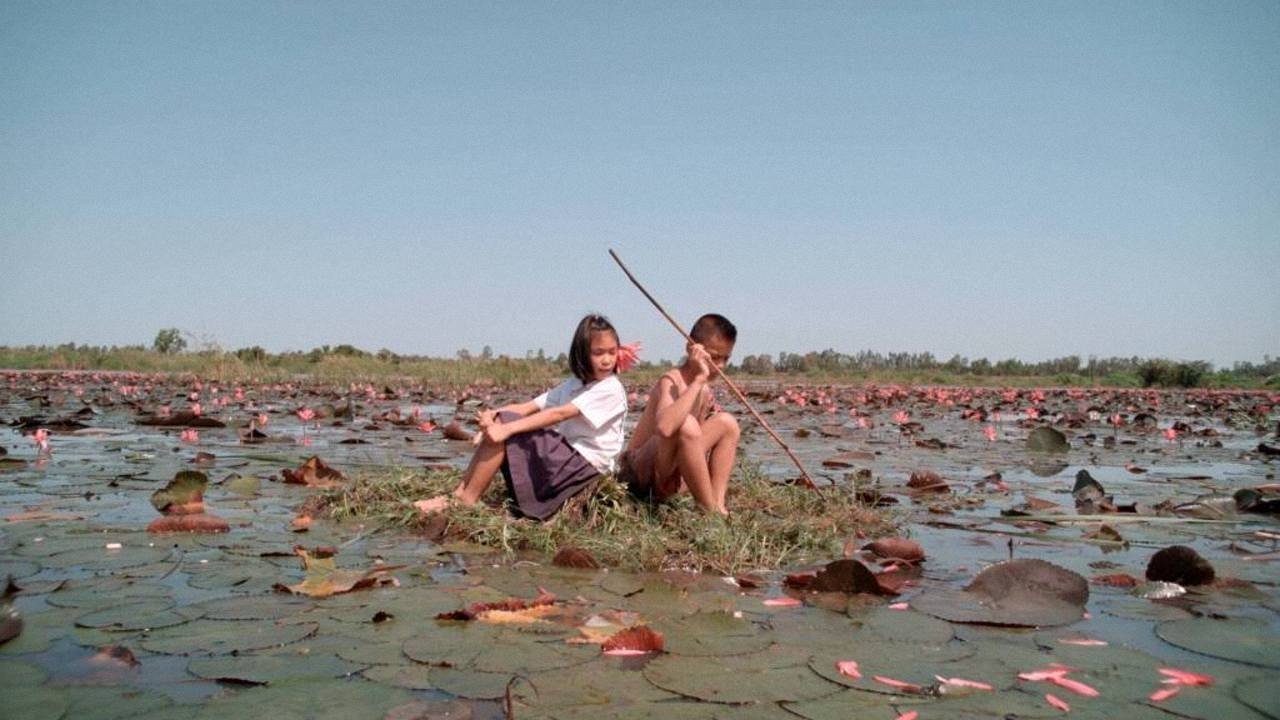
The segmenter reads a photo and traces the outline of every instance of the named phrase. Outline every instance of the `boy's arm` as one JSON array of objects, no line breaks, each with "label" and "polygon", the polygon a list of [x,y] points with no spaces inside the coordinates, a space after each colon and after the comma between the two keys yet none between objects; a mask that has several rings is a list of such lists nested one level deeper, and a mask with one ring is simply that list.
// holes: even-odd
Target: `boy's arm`
[{"label": "boy's arm", "polygon": [[655,390],[657,395],[656,430],[661,437],[670,438],[675,436],[686,418],[691,414],[701,398],[709,375],[710,360],[702,346],[695,344],[690,346],[689,353],[690,360],[694,363],[696,371],[694,378],[680,394],[674,397],[674,381],[665,374],[659,381],[658,386]]}]

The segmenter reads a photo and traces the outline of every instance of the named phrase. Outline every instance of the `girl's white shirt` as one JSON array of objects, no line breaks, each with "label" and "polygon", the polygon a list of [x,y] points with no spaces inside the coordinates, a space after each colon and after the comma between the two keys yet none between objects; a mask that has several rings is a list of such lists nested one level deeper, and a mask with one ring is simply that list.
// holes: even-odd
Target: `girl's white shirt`
[{"label": "girl's white shirt", "polygon": [[615,374],[606,378],[586,385],[576,377],[569,378],[554,388],[535,398],[534,402],[540,410],[572,403],[581,411],[579,415],[559,423],[553,428],[563,436],[574,449],[602,473],[613,472],[615,460],[624,447],[624,424],[627,411],[627,400],[625,388]]}]

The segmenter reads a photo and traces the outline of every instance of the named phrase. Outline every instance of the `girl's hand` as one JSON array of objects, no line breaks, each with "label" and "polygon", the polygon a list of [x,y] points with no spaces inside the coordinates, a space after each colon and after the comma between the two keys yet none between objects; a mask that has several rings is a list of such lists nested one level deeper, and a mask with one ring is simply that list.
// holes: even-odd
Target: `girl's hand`
[{"label": "girl's hand", "polygon": [[500,444],[505,442],[511,435],[508,427],[504,423],[496,422],[491,424],[482,431],[484,438],[495,444]]},{"label": "girl's hand", "polygon": [[492,410],[483,410],[477,414],[477,418],[479,426],[482,430],[497,422],[498,422],[496,411]]}]

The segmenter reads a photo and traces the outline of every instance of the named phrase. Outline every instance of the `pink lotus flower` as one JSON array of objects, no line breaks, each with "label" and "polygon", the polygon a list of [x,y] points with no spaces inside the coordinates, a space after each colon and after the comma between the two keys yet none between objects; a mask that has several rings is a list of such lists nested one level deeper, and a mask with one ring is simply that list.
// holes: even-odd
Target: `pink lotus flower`
[{"label": "pink lotus flower", "polygon": [[869,420],[865,417],[859,416],[857,419],[857,426],[861,429],[865,429],[869,427]]},{"label": "pink lotus flower", "polygon": [[892,418],[895,423],[901,425],[907,423],[910,418],[909,414],[903,410],[899,410],[893,414]]},{"label": "pink lotus flower", "polygon": [[199,441],[199,437],[198,432],[194,429],[186,429],[181,432],[179,441],[191,444],[197,444]]},{"label": "pink lotus flower", "polygon": [[202,413],[202,407],[199,402],[195,402],[191,404],[190,409],[191,413],[196,417],[200,417]]},{"label": "pink lotus flower", "polygon": [[428,420],[421,423],[417,426],[420,431],[426,433],[432,432],[436,429],[437,425],[432,421]]},{"label": "pink lotus flower", "polygon": [[616,368],[618,372],[625,372],[632,368],[638,362],[640,353],[643,347],[641,342],[637,341],[632,343],[619,345],[616,363]]},{"label": "pink lotus flower", "polygon": [[37,446],[39,453],[46,453],[50,452],[49,433],[47,429],[43,428],[38,428],[33,435],[33,443]]},{"label": "pink lotus flower", "polygon": [[995,442],[997,434],[995,427],[992,425],[985,426],[983,431],[986,438],[989,442]]},{"label": "pink lotus flower", "polygon": [[308,422],[315,418],[315,411],[306,407],[304,407],[295,413],[303,423]]},{"label": "pink lotus flower", "polygon": [[257,423],[259,427],[266,427],[269,420],[269,416],[265,413],[259,413],[257,416]]},{"label": "pink lotus flower", "polygon": [[1176,442],[1178,438],[1178,431],[1172,427],[1164,429],[1163,434],[1167,442]]},{"label": "pink lotus flower", "polygon": [[860,679],[862,676],[857,661],[852,660],[836,661],[836,668],[840,674],[855,679]]},{"label": "pink lotus flower", "polygon": [[1123,425],[1123,420],[1122,416],[1118,413],[1111,415],[1110,419],[1110,423],[1117,428]]},{"label": "pink lotus flower", "polygon": [[1028,418],[1033,419],[1038,419],[1040,416],[1040,412],[1036,407],[1031,407],[1026,410],[1026,414]]}]

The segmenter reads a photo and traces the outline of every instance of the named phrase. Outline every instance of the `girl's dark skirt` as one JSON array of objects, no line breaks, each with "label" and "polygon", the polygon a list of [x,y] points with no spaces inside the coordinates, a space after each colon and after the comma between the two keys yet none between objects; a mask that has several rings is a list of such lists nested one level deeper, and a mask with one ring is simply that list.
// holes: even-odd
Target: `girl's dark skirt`
[{"label": "girl's dark skirt", "polygon": [[[576,451],[562,435],[552,429],[540,429],[511,436],[505,443],[506,456],[501,469],[509,492],[520,515],[541,520],[551,517],[572,497],[591,486],[601,476],[595,467]],[[515,413],[503,413],[501,418],[504,423],[520,418]]]}]

